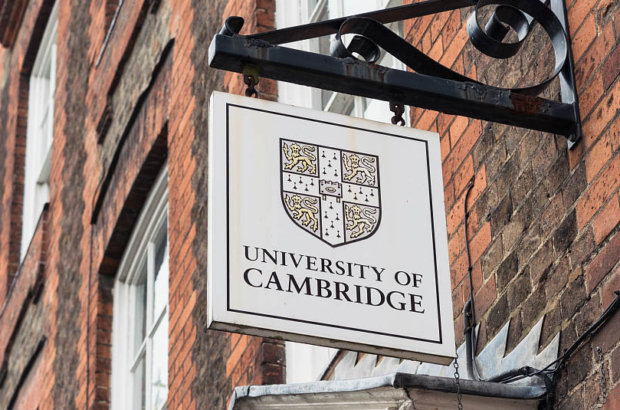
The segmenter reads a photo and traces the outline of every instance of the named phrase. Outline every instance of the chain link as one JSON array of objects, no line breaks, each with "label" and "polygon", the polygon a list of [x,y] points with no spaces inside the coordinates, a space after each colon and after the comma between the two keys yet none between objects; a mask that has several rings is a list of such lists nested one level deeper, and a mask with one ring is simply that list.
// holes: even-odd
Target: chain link
[{"label": "chain link", "polygon": [[602,408],[605,404],[607,400],[608,393],[607,388],[607,383],[604,366],[604,360],[601,347],[596,346],[596,350],[598,357],[598,361],[600,365],[600,378],[601,394],[601,398],[599,401],[598,408]]},{"label": "chain link", "polygon": [[392,118],[391,119],[392,124],[396,125],[397,124],[404,126],[406,123],[403,117],[402,117],[405,111],[404,105],[402,103],[390,102],[390,109],[394,114]]},{"label": "chain link", "polygon": [[244,82],[247,86],[247,88],[245,91],[245,95],[248,97],[253,97],[258,98],[258,92],[255,87],[257,83],[254,76],[250,75],[245,75],[243,76]]},{"label": "chain link", "polygon": [[463,410],[462,399],[462,395],[460,389],[460,377],[458,359],[458,352],[454,361],[454,367],[455,371],[454,374],[455,382],[457,389],[458,410]]}]

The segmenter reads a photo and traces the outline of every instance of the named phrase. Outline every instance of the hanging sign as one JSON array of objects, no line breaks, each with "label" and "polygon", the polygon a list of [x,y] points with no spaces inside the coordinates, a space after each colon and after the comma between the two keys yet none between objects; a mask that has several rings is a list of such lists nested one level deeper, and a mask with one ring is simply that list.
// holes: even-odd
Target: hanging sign
[{"label": "hanging sign", "polygon": [[445,364],[451,362],[455,352],[439,136],[434,133],[216,92],[211,96],[209,146],[208,328],[216,329]]}]

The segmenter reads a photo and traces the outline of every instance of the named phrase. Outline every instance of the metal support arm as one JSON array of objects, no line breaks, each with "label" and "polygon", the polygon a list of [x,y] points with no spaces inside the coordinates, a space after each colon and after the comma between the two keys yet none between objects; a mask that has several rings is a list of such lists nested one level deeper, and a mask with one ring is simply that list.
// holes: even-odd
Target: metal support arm
[{"label": "metal support arm", "polygon": [[[570,43],[567,33],[566,13],[561,0],[551,0],[551,8],[536,0],[428,0],[423,2],[363,14],[246,36],[239,35],[244,20],[238,17],[230,17],[221,33],[214,38],[210,48],[210,67],[240,72],[249,64],[257,67],[262,77],[402,104],[567,136],[570,145],[580,138],[581,130]],[[472,6],[476,6],[466,27],[473,45],[482,52],[494,58],[509,58],[517,53],[531,32],[534,25],[539,23],[550,39],[555,57],[554,73],[538,84],[523,88],[509,89],[490,86],[468,78],[438,63],[388,29],[382,24]],[[335,34],[335,43],[330,56],[286,48],[277,45]],[[405,64],[415,72],[390,69],[375,64],[381,54],[381,48]],[[537,97],[556,77],[561,78],[562,102]],[[478,20],[479,9],[491,5],[497,6],[490,20],[483,29]],[[517,41],[510,43],[501,42],[511,29],[517,34]],[[346,34],[353,35],[352,41],[346,46],[342,38]],[[355,57],[362,56],[365,61]]]},{"label": "metal support arm", "polygon": [[317,86],[339,92],[387,101],[397,101],[407,105],[496,122],[568,136],[574,131],[575,121],[573,105],[522,94],[472,82],[456,81],[372,65],[352,58],[343,59],[276,46],[256,40],[222,35],[216,35],[210,47],[210,67],[241,73],[245,65],[249,63],[260,67],[260,77],[279,80],[307,86]]}]

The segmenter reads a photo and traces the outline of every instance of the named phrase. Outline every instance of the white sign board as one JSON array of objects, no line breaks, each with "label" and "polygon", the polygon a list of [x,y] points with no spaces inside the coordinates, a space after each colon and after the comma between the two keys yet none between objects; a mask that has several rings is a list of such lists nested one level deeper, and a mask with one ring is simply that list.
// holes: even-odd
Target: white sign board
[{"label": "white sign board", "polygon": [[437,134],[335,114],[299,108],[271,102],[214,92],[211,99],[209,145],[209,210],[208,327],[217,329],[446,364],[455,356],[455,350],[439,138]]}]

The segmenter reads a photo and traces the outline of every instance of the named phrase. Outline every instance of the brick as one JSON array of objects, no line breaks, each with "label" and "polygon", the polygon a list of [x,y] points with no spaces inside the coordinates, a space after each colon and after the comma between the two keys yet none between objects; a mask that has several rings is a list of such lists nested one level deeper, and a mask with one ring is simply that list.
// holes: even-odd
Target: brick
[{"label": "brick", "polygon": [[416,128],[424,130],[430,130],[433,126],[438,115],[438,112],[434,111],[426,110],[421,116],[416,125]]},{"label": "brick", "polygon": [[[448,245],[448,249],[450,265],[451,267],[455,261],[456,261],[461,252],[461,248],[460,239],[458,232],[449,240]],[[459,232],[460,231],[462,232],[463,228],[460,228]]]},{"label": "brick", "polygon": [[[593,335],[592,342],[593,346],[601,347],[604,355],[611,351],[611,350],[617,343],[620,338],[620,326],[609,325],[613,323],[609,323],[600,329],[597,333]],[[611,320],[615,320],[612,317]]]},{"label": "brick", "polygon": [[497,297],[496,285],[494,276],[491,277],[481,288],[475,296],[475,313],[477,318],[481,318],[487,311],[496,299]]},{"label": "brick", "polygon": [[521,174],[513,185],[511,191],[511,196],[514,204],[516,204],[515,208],[527,197],[533,186],[535,186],[535,180],[531,165],[527,165]]},{"label": "brick", "polygon": [[428,54],[429,57],[435,60],[439,60],[440,58],[443,54],[443,39],[440,35],[434,43],[431,49]]},{"label": "brick", "polygon": [[560,398],[558,407],[564,410],[583,410],[583,389],[577,389],[573,391],[567,396],[563,394],[559,394]]},{"label": "brick", "polygon": [[452,295],[453,312],[453,316],[455,319],[463,312],[464,302],[464,291],[465,285],[464,287],[465,282],[460,284],[453,288]]},{"label": "brick", "polygon": [[503,247],[505,252],[509,252],[517,242],[517,241],[521,236],[525,229],[525,226],[521,218],[513,217],[510,221],[504,228],[502,231],[502,241]]},{"label": "brick", "polygon": [[444,65],[448,67],[452,67],[458,56],[462,51],[465,44],[468,40],[468,36],[465,30],[461,29],[455,36],[451,43],[450,43],[443,56],[439,62]]},{"label": "brick", "polygon": [[[481,265],[480,261],[472,267],[472,280],[474,288],[474,294],[478,292],[481,287],[483,283],[483,278]],[[463,281],[463,287],[464,299],[466,302],[469,298],[470,292],[469,280],[467,279]]]},{"label": "brick", "polygon": [[591,112],[601,98],[604,94],[604,88],[602,71],[599,71],[593,79],[579,96],[579,106],[581,118],[586,118]]},{"label": "brick", "polygon": [[451,278],[453,287],[457,286],[463,279],[467,274],[467,256],[464,251],[457,259],[452,266],[450,270],[451,274]]},{"label": "brick", "polygon": [[473,181],[473,186],[469,195],[468,200],[468,209],[471,210],[474,205],[482,194],[487,189],[486,169],[483,164],[476,172],[475,177]]},{"label": "brick", "polygon": [[575,61],[579,61],[580,58],[596,37],[597,33],[596,22],[594,17],[591,13],[588,17],[583,24],[577,31],[572,39],[572,43],[573,53]]},{"label": "brick", "polygon": [[442,138],[448,135],[449,129],[450,126],[454,118],[453,116],[443,113],[439,113],[437,118],[438,130],[439,133]]},{"label": "brick", "polygon": [[498,268],[496,275],[497,279],[497,288],[499,292],[502,292],[513,278],[517,276],[519,264],[518,255],[514,252],[505,258]]},{"label": "brick", "polygon": [[557,153],[553,142],[553,138],[548,134],[543,134],[543,139],[539,151],[535,153],[532,159],[532,167],[537,180],[539,180],[548,176],[557,158]]},{"label": "brick", "polygon": [[[507,193],[496,208],[492,211],[491,216],[491,229],[494,237],[510,222],[513,212],[513,207],[511,195]],[[500,192],[508,192],[505,190],[501,190],[500,188]]]},{"label": "brick", "polygon": [[620,98],[614,96],[620,91],[620,82],[616,82],[600,103],[596,107],[590,116],[583,122],[583,138],[578,145],[579,150],[574,150],[569,154],[571,157],[571,164],[575,165],[575,161],[579,159],[583,154],[584,150],[587,150],[600,135],[607,126],[614,118],[620,108]]},{"label": "brick", "polygon": [[465,160],[459,169],[454,177],[455,193],[458,198],[471,180],[472,181],[474,175],[473,160],[470,154]]},{"label": "brick", "polygon": [[620,235],[616,234],[605,246],[601,251],[587,267],[586,269],[587,285],[588,291],[591,292],[596,288],[601,281],[611,270],[620,258]]},{"label": "brick", "polygon": [[427,31],[422,38],[421,44],[421,48],[424,53],[427,54],[429,53],[432,46],[431,34]]},{"label": "brick", "polygon": [[515,311],[518,306],[530,295],[532,288],[530,278],[526,271],[522,271],[517,277],[510,285],[507,293],[508,297],[508,301],[511,311]]},{"label": "brick", "polygon": [[491,243],[488,250],[482,259],[482,269],[485,277],[489,277],[490,273],[494,271],[499,265],[503,259],[504,253],[502,240],[497,239]]},{"label": "brick", "polygon": [[450,127],[450,135],[453,147],[456,144],[463,133],[469,124],[469,120],[467,117],[457,116],[454,121]]},{"label": "brick", "polygon": [[562,203],[562,196],[556,195],[551,201],[548,206],[544,211],[541,218],[540,222],[542,231],[546,233],[553,231],[554,229],[559,223],[564,214],[565,210]]},{"label": "brick", "polygon": [[543,314],[547,301],[545,297],[544,287],[538,286],[531,294],[527,300],[523,304],[522,308],[523,324],[526,328],[537,322]]},{"label": "brick", "polygon": [[619,150],[620,146],[620,116],[619,116],[610,127],[609,131],[610,135],[610,139],[612,144],[612,151],[615,152]]},{"label": "brick", "polygon": [[454,183],[451,183],[445,188],[444,193],[445,206],[446,210],[450,210],[454,204],[455,200],[454,187]]},{"label": "brick", "polygon": [[577,235],[576,216],[574,211],[568,215],[553,234],[553,241],[554,249],[557,255],[561,255],[568,247],[572,242]]},{"label": "brick", "polygon": [[615,292],[620,290],[620,266],[617,266],[609,276],[603,286],[601,291],[603,304],[603,308],[605,309],[615,300],[616,296]]},{"label": "brick", "polygon": [[487,331],[491,334],[495,334],[505,323],[509,316],[510,308],[509,310],[508,299],[507,294],[503,294],[497,301],[490,309],[486,321]]},{"label": "brick", "polygon": [[588,190],[577,204],[577,217],[580,229],[590,220],[603,204],[609,200],[613,191],[617,188],[620,183],[620,156],[616,156],[607,166],[605,171],[593,182]]},{"label": "brick", "polygon": [[486,156],[485,160],[485,164],[487,168],[487,175],[490,180],[494,180],[496,176],[502,168],[505,163],[507,159],[507,154],[505,145],[501,140],[497,145],[495,149],[491,154]]},{"label": "brick", "polygon": [[545,279],[546,274],[549,267],[553,261],[555,257],[554,250],[551,241],[548,241],[536,252],[529,263],[531,271],[532,279],[533,283],[535,284]]},{"label": "brick", "polygon": [[544,285],[545,287],[545,292],[547,300],[551,301],[555,299],[560,292],[564,289],[567,283],[570,270],[570,261],[567,255],[558,261],[550,270],[548,274]]},{"label": "brick", "polygon": [[520,268],[522,268],[526,265],[526,261],[529,260],[530,256],[536,251],[542,242],[542,237],[540,228],[540,224],[535,224],[529,225],[525,223],[526,228],[526,232],[525,234],[516,248],[516,252],[521,263]]},{"label": "brick", "polygon": [[593,230],[591,228],[587,228],[582,232],[581,236],[576,239],[571,247],[570,253],[571,265],[573,269],[582,263],[590,254],[594,250],[595,242]]},{"label": "brick", "polygon": [[620,73],[620,47],[616,47],[616,48],[613,52],[608,58],[602,66],[603,78],[604,89],[607,90],[616,79]]},{"label": "brick", "polygon": [[584,408],[590,409],[600,401],[601,397],[601,381],[600,372],[596,372],[585,380],[583,384],[583,392]]},{"label": "brick", "polygon": [[480,257],[484,252],[487,248],[491,241],[491,231],[490,224],[487,223],[480,229],[476,235],[470,242],[470,248],[472,264],[476,263]]},{"label": "brick", "polygon": [[565,150],[559,156],[555,162],[548,171],[546,178],[548,182],[548,188],[549,194],[554,195],[563,184],[569,176],[569,164],[567,155]]},{"label": "brick", "polygon": [[569,177],[566,183],[562,189],[562,196],[564,207],[567,209],[571,207],[587,187],[587,181],[585,165],[580,165],[574,169],[572,173]]},{"label": "brick", "polygon": [[[575,76],[577,88],[581,92],[586,92],[587,89],[591,87],[590,78],[595,74],[600,75],[602,81],[603,77],[599,70],[598,70],[601,64],[615,45],[615,41],[612,24],[609,24],[603,28],[601,35],[598,36],[593,44],[584,55],[583,58],[577,66],[575,70]],[[581,103],[581,95],[580,97],[580,105]]]},{"label": "brick", "polygon": [[443,163],[450,152],[451,148],[451,144],[449,135],[445,135],[445,136],[441,138],[440,142],[441,158],[442,163]]},{"label": "brick", "polygon": [[433,42],[439,37],[442,30],[448,20],[450,16],[450,12],[445,12],[441,13],[435,14],[432,22],[430,26],[431,38]]},{"label": "brick", "polygon": [[593,224],[596,242],[601,243],[606,237],[617,225],[620,221],[620,207],[618,195],[616,195],[610,199],[610,200],[599,213],[594,220]]},{"label": "brick", "polygon": [[461,23],[460,14],[458,10],[454,10],[450,15],[448,20],[443,30],[444,42],[449,45],[452,40],[461,27]]},{"label": "brick", "polygon": [[570,8],[568,12],[568,22],[571,38],[575,33],[575,32],[581,25],[586,17],[591,11],[598,0],[577,0]]},{"label": "brick", "polygon": [[485,161],[487,156],[492,150],[494,146],[495,142],[494,138],[492,133],[484,129],[479,139],[474,148],[473,154],[474,163],[474,167],[477,168],[481,166]]},{"label": "brick", "polygon": [[464,204],[462,199],[458,199],[452,209],[447,216],[447,230],[449,235],[451,235],[456,231],[463,220]]},{"label": "brick", "polygon": [[613,382],[617,382],[620,378],[620,349],[615,349],[613,353],[612,354],[611,360],[612,380]]},{"label": "brick", "polygon": [[609,133],[604,133],[601,137],[592,147],[586,157],[586,171],[588,182],[592,182],[592,181],[603,167],[607,163],[611,157],[611,144],[609,136]]},{"label": "brick", "polygon": [[567,289],[562,295],[560,301],[562,312],[562,318],[566,319],[570,319],[585,302],[586,300],[586,292],[584,284],[584,279],[583,275],[579,275],[573,282],[569,283]]}]

